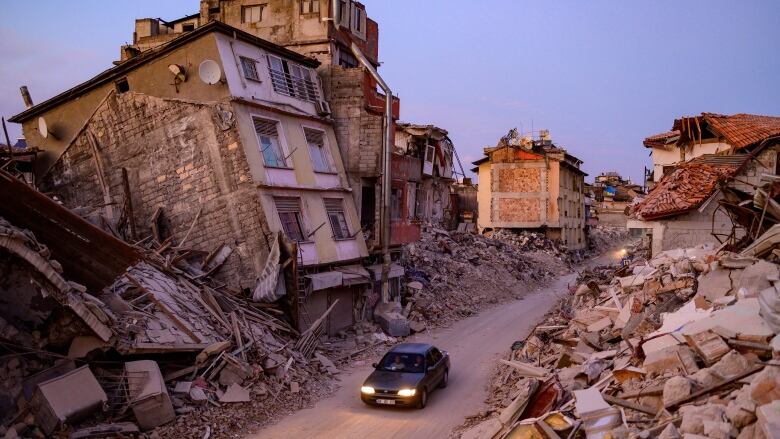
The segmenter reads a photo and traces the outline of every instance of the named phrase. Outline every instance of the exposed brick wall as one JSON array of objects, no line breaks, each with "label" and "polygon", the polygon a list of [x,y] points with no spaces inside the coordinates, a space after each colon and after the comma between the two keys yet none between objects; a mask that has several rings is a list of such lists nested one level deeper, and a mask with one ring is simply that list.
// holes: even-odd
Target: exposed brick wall
[{"label": "exposed brick wall", "polygon": [[498,169],[498,192],[538,192],[542,191],[541,177],[541,169],[537,168],[511,168],[507,169]]},{"label": "exposed brick wall", "polygon": [[99,107],[84,131],[79,135],[42,180],[42,190],[59,194],[69,208],[81,207],[87,214],[106,215],[103,191],[97,176],[97,167],[88,138],[88,132],[94,133],[116,219],[119,215],[124,198],[121,168],[127,168],[135,220],[140,238],[150,235],[150,218],[159,206],[163,209],[164,232],[178,243],[183,239],[198,211],[202,209],[200,218],[184,247],[210,252],[225,243],[235,250],[220,272],[220,278],[234,287],[248,287],[252,285],[259,266],[267,253],[266,237],[267,225],[237,132],[235,119],[225,125],[217,117],[220,109],[229,114],[230,105],[203,105],[164,99],[129,92],[111,97]]},{"label": "exposed brick wall", "polygon": [[498,211],[499,221],[514,222],[532,222],[541,220],[540,200],[537,198],[498,198]]}]

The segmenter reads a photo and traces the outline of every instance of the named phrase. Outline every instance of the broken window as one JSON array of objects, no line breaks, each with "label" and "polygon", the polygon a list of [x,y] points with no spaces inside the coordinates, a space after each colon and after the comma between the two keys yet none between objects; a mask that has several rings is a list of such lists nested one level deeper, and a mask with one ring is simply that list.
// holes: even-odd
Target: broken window
[{"label": "broken window", "polygon": [[191,23],[187,24],[183,24],[182,28],[183,32],[189,32],[194,30],[195,29],[195,25]]},{"label": "broken window", "polygon": [[129,84],[127,78],[121,78],[115,82],[116,90],[119,94],[127,92],[130,90]]},{"label": "broken window", "polygon": [[317,102],[318,98],[317,86],[314,80],[314,75],[309,69],[287,61],[275,56],[269,55],[269,64],[270,74],[274,90],[278,93],[311,102]]},{"label": "broken window", "polygon": [[256,81],[260,81],[256,66],[256,61],[251,58],[240,56],[240,61],[244,77],[248,79]]},{"label": "broken window", "polygon": [[396,188],[392,188],[391,193],[391,219],[401,219],[401,213],[403,196],[402,189]]},{"label": "broken window", "polygon": [[338,0],[337,7],[338,11],[337,12],[338,21],[338,25],[349,27],[349,4],[348,0]]},{"label": "broken window", "polygon": [[324,203],[333,233],[334,239],[347,239],[351,237],[343,206],[343,199],[325,198]]},{"label": "broken window", "polygon": [[241,10],[242,12],[242,23],[256,23],[262,21],[262,15],[265,4],[255,5],[242,6]]},{"label": "broken window", "polygon": [[303,15],[314,14],[318,14],[320,5],[319,4],[319,0],[300,0],[300,14]]},{"label": "broken window", "polygon": [[285,168],[288,167],[284,153],[280,143],[277,125],[276,121],[253,117],[253,121],[264,162],[266,166],[271,167]]},{"label": "broken window", "polygon": [[325,132],[308,128],[304,128],[305,137],[309,148],[314,170],[317,172],[332,172],[332,169],[325,144]]},{"label": "broken window", "polygon": [[289,239],[298,242],[307,240],[304,231],[301,209],[300,198],[294,197],[274,197],[274,201],[277,209],[284,233]]},{"label": "broken window", "polygon": [[356,68],[359,64],[357,58],[351,53],[346,49],[339,49],[339,66],[347,68]]}]

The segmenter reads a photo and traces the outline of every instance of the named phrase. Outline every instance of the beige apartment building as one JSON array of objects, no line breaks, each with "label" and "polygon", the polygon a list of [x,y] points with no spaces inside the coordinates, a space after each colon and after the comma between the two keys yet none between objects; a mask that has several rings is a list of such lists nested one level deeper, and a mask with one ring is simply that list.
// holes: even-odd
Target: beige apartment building
[{"label": "beige apartment building", "polygon": [[557,239],[573,250],[586,248],[584,178],[587,174],[580,169],[582,161],[553,144],[545,131],[539,140],[521,138],[514,129],[494,147],[484,149],[485,157],[472,163],[477,166],[472,169],[478,176],[478,226],[480,230],[493,229],[503,229],[543,231],[552,239]]}]

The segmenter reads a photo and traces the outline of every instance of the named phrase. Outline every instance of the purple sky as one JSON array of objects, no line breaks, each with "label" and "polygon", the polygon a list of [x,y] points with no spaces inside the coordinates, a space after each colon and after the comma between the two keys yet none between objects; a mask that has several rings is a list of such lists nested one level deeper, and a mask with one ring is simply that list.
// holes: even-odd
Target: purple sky
[{"label": "purple sky", "polygon": [[[780,35],[777,28],[780,1],[663,0],[651,1],[534,1],[498,0],[479,2],[460,0],[364,0],[369,16],[379,22],[381,73],[402,101],[402,121],[437,124],[450,132],[466,168],[513,126],[525,131],[549,128],[554,141],[585,161],[584,169],[593,176],[603,171],[616,170],[638,181],[650,161],[641,141],[646,136],[670,129],[675,117],[708,112],[780,115]],[[135,17],[175,18],[198,11],[198,0],[82,0],[78,2],[48,1],[6,3],[0,21],[0,113],[7,118],[23,109],[18,87],[26,83],[36,104],[106,69],[118,58],[120,45],[131,40]],[[19,135],[19,126],[10,123],[11,137]]]}]

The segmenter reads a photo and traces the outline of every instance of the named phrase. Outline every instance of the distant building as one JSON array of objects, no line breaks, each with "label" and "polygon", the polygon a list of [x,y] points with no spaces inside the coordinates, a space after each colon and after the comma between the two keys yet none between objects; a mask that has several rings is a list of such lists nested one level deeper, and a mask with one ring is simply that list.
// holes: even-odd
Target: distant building
[{"label": "distant building", "polygon": [[479,179],[478,192],[479,212],[478,223],[479,229],[507,229],[544,231],[548,237],[559,240],[573,250],[586,247],[585,226],[584,178],[587,174],[580,169],[582,161],[553,144],[545,130],[538,140],[520,137],[515,129],[508,134],[501,139],[496,147],[483,149],[485,156],[473,163]]},{"label": "distant building", "polygon": [[595,177],[592,189],[594,197],[591,207],[593,215],[597,217],[599,224],[621,227],[626,227],[629,207],[637,196],[642,194],[642,186],[632,183],[630,179],[624,179],[618,172],[612,171],[603,173]]}]

